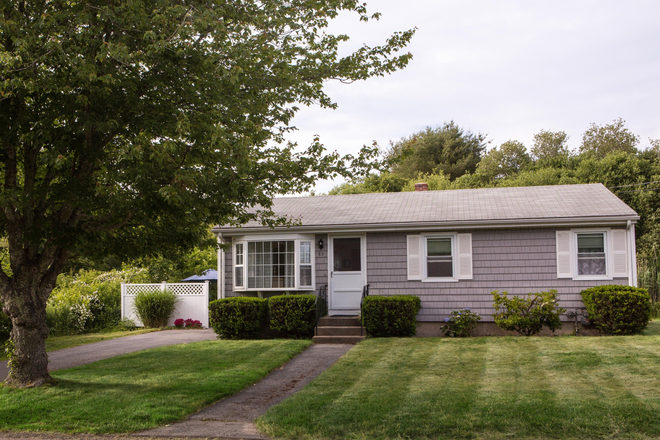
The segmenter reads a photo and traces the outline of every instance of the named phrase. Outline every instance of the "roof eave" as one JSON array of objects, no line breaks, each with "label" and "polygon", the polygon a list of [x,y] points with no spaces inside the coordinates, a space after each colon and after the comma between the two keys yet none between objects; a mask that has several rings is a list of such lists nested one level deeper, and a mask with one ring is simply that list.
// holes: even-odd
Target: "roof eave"
[{"label": "roof eave", "polygon": [[305,225],[283,226],[272,228],[266,226],[236,227],[217,227],[212,228],[213,233],[228,236],[251,234],[267,234],[275,232],[310,232],[321,233],[352,232],[384,232],[395,231],[442,230],[508,228],[533,227],[565,227],[590,225],[607,226],[616,226],[625,225],[629,221],[635,223],[641,218],[637,215],[622,215],[620,216],[596,216],[561,218],[517,219],[428,222],[382,223],[337,224],[317,225]]}]

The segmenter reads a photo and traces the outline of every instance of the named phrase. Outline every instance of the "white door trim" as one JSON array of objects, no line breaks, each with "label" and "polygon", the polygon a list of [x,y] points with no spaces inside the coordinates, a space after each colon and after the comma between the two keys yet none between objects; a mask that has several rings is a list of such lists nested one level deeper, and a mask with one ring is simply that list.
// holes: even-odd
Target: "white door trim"
[{"label": "white door trim", "polygon": [[[366,244],[367,240],[366,234],[328,234],[328,283],[328,304],[329,314],[336,312],[341,313],[341,310],[334,310],[333,306],[334,284],[333,280],[334,266],[334,238],[360,238],[361,265],[362,283],[363,287],[367,282],[367,260],[366,256],[367,252],[367,248]],[[355,310],[359,312],[359,308]],[[345,310],[343,311],[347,312],[350,310]]]}]

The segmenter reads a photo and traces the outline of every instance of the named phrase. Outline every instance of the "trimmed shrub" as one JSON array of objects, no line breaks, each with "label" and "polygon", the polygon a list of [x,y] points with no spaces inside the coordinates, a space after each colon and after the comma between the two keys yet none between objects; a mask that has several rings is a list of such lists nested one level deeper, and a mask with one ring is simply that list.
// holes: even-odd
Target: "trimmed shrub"
[{"label": "trimmed shrub", "polygon": [[178,299],[175,294],[168,290],[153,292],[140,292],[135,296],[133,308],[136,314],[146,328],[161,328],[167,326],[167,321],[174,311]]},{"label": "trimmed shrub", "polygon": [[444,319],[445,325],[440,328],[444,332],[445,336],[452,337],[470,337],[472,333],[481,319],[481,317],[478,313],[474,312],[467,308],[465,309],[451,312],[449,317]]},{"label": "trimmed shrub", "polygon": [[407,295],[397,295],[393,296],[369,296],[364,298],[362,310],[363,314],[362,319],[369,335],[376,337],[401,337],[414,336],[416,333],[416,316],[421,306],[421,302],[419,297]]},{"label": "trimmed shrub", "polygon": [[214,301],[209,304],[210,316],[210,324],[218,336],[223,339],[254,339],[258,337],[261,331],[267,323],[268,299],[249,297],[233,297]]},{"label": "trimmed shrub", "polygon": [[612,285],[591,287],[581,292],[583,300],[588,312],[589,320],[602,332],[612,335],[631,335],[641,333],[647,326],[651,316],[651,302],[649,292],[645,289],[628,286]]},{"label": "trimmed shrub", "polygon": [[493,298],[493,306],[497,312],[493,315],[496,324],[504,330],[515,331],[524,336],[537,335],[545,325],[553,332],[563,326],[559,316],[567,311],[565,309],[557,307],[558,301],[557,291],[553,289],[546,292],[531,293],[524,297],[515,296],[509,299],[505,291],[501,295],[496,291],[492,292]]},{"label": "trimmed shrub", "polygon": [[269,299],[270,328],[282,337],[289,338],[304,339],[313,337],[315,322],[315,304],[316,296],[312,294],[301,294],[299,295],[282,295],[274,296]]},{"label": "trimmed shrub", "polygon": [[0,345],[10,338],[10,334],[12,329],[12,323],[10,318],[2,312],[3,305],[0,301]]}]

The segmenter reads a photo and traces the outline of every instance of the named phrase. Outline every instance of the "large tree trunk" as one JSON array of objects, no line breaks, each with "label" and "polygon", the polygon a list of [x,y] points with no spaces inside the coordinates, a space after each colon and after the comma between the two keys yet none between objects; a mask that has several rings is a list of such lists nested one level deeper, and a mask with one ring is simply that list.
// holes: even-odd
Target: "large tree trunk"
[{"label": "large tree trunk", "polygon": [[11,337],[14,347],[14,352],[10,362],[10,373],[4,385],[20,388],[40,386],[44,384],[54,382],[47,370],[48,358],[45,347],[45,342],[49,332],[46,319],[46,301],[48,296],[33,287],[32,283],[15,283],[23,285],[16,286],[5,298],[4,312],[10,317],[13,325]]}]

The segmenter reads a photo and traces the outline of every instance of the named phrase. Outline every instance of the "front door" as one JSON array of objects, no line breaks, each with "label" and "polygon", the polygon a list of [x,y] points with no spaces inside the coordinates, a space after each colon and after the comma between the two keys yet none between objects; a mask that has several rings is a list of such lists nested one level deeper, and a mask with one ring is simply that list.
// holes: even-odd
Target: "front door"
[{"label": "front door", "polygon": [[359,311],[362,291],[365,281],[366,270],[365,265],[365,236],[339,236],[330,238],[330,248],[329,263],[331,294],[330,307],[331,311],[339,312],[344,311]]}]

